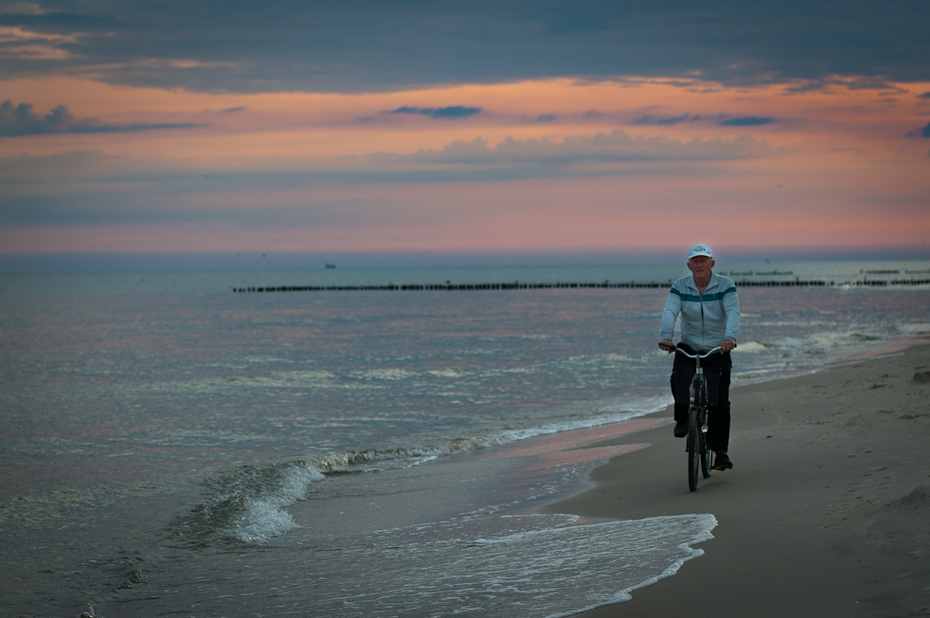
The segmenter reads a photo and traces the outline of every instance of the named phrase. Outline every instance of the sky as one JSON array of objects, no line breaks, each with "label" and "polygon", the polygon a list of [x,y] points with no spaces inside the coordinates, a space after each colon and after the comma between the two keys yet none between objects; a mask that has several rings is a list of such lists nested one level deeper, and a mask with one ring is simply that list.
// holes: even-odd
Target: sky
[{"label": "sky", "polygon": [[671,0],[549,1],[252,1],[0,0],[0,266],[53,254],[66,261],[89,256],[302,255],[339,263],[596,262],[678,256],[692,243],[708,242],[717,254],[747,257],[779,255],[930,258],[930,5],[926,1],[780,0],[764,3]]}]

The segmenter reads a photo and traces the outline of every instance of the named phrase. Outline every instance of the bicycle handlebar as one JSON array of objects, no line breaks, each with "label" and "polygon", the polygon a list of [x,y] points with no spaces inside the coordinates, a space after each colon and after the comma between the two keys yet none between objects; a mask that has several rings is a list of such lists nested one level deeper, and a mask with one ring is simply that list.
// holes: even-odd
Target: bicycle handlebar
[{"label": "bicycle handlebar", "polygon": [[677,347],[674,349],[682,354],[690,358],[695,359],[704,359],[720,351],[722,347],[718,346],[704,354],[696,354],[692,355]]},{"label": "bicycle handlebar", "polygon": [[678,353],[680,353],[685,356],[694,359],[704,359],[720,351],[722,347],[718,346],[703,354],[691,354],[678,347],[677,345],[673,345],[668,347],[669,351],[673,350]]}]

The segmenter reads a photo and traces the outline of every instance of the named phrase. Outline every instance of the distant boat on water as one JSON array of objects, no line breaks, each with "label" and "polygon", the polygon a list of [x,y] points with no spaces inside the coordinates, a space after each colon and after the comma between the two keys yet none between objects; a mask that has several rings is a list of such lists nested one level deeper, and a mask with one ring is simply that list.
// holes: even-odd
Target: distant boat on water
[{"label": "distant boat on water", "polygon": [[326,263],[325,266],[326,269],[333,269],[337,267],[335,266],[337,265],[333,264]]}]

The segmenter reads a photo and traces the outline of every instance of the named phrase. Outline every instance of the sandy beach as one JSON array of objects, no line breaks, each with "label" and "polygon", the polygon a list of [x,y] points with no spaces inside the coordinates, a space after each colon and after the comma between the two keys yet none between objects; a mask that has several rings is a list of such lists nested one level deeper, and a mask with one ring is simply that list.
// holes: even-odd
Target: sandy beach
[{"label": "sandy beach", "polygon": [[930,408],[930,345],[887,347],[881,353],[805,376],[732,389],[733,417],[730,447],[734,470],[715,473],[690,494],[687,486],[684,441],[673,438],[670,425],[591,445],[649,443],[651,447],[617,457],[591,472],[592,488],[545,507],[544,512],[624,519],[692,513],[712,513],[719,522],[712,539],[700,545],[705,555],[685,562],[678,573],[632,593],[632,600],[577,614],[589,618],[681,615],[731,617],[837,616],[930,616]]}]

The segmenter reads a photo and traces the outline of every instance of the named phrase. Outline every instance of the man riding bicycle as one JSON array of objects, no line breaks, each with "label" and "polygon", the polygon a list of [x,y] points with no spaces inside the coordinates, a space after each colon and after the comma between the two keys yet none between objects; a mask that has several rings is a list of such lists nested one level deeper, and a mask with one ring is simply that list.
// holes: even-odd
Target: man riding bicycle
[{"label": "man riding bicycle", "polygon": [[[715,263],[711,249],[707,245],[699,244],[690,247],[687,265],[692,274],[674,282],[667,299],[662,320],[660,348],[670,353],[674,351],[672,339],[677,318],[681,316],[681,348],[690,353],[704,353],[720,345],[720,354],[710,356],[701,363],[705,367],[717,367],[721,370],[717,404],[711,408],[711,416],[707,435],[709,448],[717,454],[713,468],[720,470],[730,469],[734,466],[727,455],[730,423],[730,404],[728,396],[732,363],[729,352],[735,347],[740,320],[739,302],[734,282],[727,277],[712,272]],[[685,437],[688,432],[689,400],[677,394],[676,383],[689,384],[695,373],[695,361],[680,354],[675,355],[671,384],[675,403],[674,410],[676,425],[674,431],[675,437]]]}]

